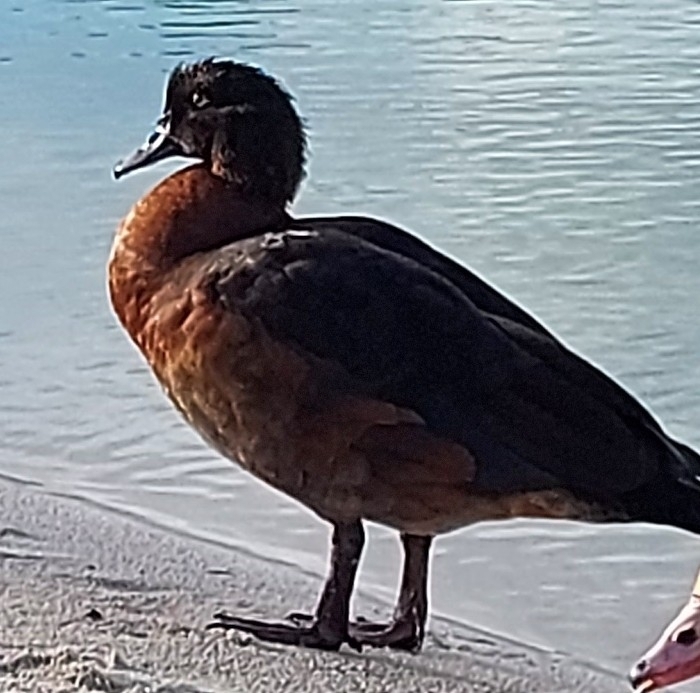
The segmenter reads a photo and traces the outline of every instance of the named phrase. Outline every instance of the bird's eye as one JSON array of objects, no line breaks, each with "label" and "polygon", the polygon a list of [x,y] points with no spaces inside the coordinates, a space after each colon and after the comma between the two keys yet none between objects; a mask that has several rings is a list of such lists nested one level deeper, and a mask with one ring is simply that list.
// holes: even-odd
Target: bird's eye
[{"label": "bird's eye", "polygon": [[211,102],[211,97],[209,91],[201,87],[194,90],[192,94],[191,99],[192,103],[195,108],[202,109],[208,106]]},{"label": "bird's eye", "polygon": [[699,638],[694,629],[689,628],[680,631],[676,635],[675,641],[679,644],[688,646],[693,644]]}]

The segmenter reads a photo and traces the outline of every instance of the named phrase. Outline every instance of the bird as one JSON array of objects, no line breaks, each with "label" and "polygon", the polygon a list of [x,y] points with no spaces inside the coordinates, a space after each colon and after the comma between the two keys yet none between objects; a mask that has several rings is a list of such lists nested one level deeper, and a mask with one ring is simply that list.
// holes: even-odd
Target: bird
[{"label": "bird", "polygon": [[629,679],[632,686],[637,693],[646,693],[682,682],[700,675],[700,573],[697,574],[690,597],[687,602],[664,630],[654,645],[635,663],[630,672]]},{"label": "bird", "polygon": [[[700,456],[689,446],[673,438],[638,400],[604,372],[574,352],[531,315],[470,270],[413,234],[388,222],[361,215],[294,217],[290,210],[306,172],[307,142],[305,127],[291,96],[278,79],[255,66],[222,57],[177,65],[167,79],[163,111],[146,143],[113,168],[117,178],[174,156],[193,160],[157,184],[135,203],[117,228],[108,265],[108,287],[113,310],[175,407],[208,444],[254,476],[305,505],[331,527],[330,567],[314,611],[271,622],[219,612],[210,625],[250,633],[262,640],[321,649],[383,647],[416,652],[423,646],[427,618],[430,551],[435,537],[482,521],[532,517],[596,522],[645,521],[700,532]],[[350,605],[368,521],[398,531],[403,551],[402,575],[393,615],[385,623],[350,618]]]}]

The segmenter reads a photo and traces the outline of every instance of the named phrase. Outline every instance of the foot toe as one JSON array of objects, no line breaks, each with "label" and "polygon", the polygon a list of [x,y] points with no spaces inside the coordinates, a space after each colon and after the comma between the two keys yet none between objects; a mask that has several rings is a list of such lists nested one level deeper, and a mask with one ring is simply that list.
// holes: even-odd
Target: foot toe
[{"label": "foot toe", "polygon": [[421,649],[423,638],[421,631],[415,622],[408,620],[399,620],[388,623],[376,623],[363,620],[359,620],[349,625],[349,636],[360,645],[381,648],[388,648],[415,653]]},{"label": "foot toe", "polygon": [[214,615],[215,620],[207,625],[206,629],[215,629],[234,630],[251,634],[258,639],[263,641],[291,645],[297,645],[310,648],[331,651],[337,651],[343,642],[348,641],[348,637],[335,632],[331,629],[321,628],[315,620],[311,619],[303,623],[268,622],[252,619],[237,617],[224,612],[220,612]]}]

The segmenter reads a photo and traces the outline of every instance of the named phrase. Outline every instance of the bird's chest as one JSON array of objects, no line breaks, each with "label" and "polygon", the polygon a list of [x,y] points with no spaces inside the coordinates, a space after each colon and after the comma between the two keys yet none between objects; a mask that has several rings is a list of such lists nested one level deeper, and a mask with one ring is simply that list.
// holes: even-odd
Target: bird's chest
[{"label": "bird's chest", "polygon": [[[294,451],[290,449],[299,408],[299,398],[305,375],[305,364],[300,360],[294,362],[263,334],[261,329],[241,316],[220,312],[213,308],[185,320],[181,334],[173,334],[163,322],[163,310],[148,349],[144,350],[158,379],[177,408],[204,439],[219,451],[269,483],[289,485],[285,477],[286,460]],[[192,323],[193,329],[187,330],[187,321]]]},{"label": "bird's chest", "polygon": [[273,487],[294,497],[325,515],[325,506],[336,494],[335,489],[361,482],[364,472],[352,465],[341,464],[353,434],[344,422],[326,422],[322,409],[309,406],[309,389],[318,373],[318,364],[311,364],[287,345],[273,340],[258,322],[195,300],[190,302],[187,310],[158,308],[158,320],[147,325],[140,346],[166,393],[191,426],[215,449]]}]

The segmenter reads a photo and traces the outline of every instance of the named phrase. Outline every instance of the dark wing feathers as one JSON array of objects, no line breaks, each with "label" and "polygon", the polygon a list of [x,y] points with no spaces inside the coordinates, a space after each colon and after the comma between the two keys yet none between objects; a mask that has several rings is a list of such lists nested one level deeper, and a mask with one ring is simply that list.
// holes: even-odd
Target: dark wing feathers
[{"label": "dark wing feathers", "polygon": [[[520,346],[526,350],[536,350],[538,357],[544,360],[564,379],[584,390],[595,392],[596,398],[604,400],[633,431],[637,431],[647,442],[650,435],[666,452],[667,472],[683,483],[700,490],[700,455],[690,447],[670,437],[646,408],[620,385],[598,368],[569,349],[539,322],[516,304],[467,268],[446,256],[412,234],[383,221],[356,216],[342,217],[312,217],[294,221],[294,227],[318,230],[334,229],[358,236],[374,244],[414,260],[447,278],[469,298],[479,310],[492,316],[496,321],[506,318],[509,335],[519,341]],[[503,474],[498,472],[499,478],[504,478]]]},{"label": "dark wing feathers", "polygon": [[569,354],[548,336],[511,320],[482,312],[454,285],[418,263],[347,234],[328,229],[323,232],[285,232],[235,244],[238,261],[219,253],[217,290],[225,301],[259,318],[274,337],[341,364],[368,394],[416,411],[436,433],[466,445],[477,457],[477,483],[490,490],[510,491],[561,485],[600,496],[628,492],[654,477],[664,451],[655,436],[646,434],[643,427],[631,427],[607,388],[616,386],[602,376],[604,385],[587,375],[591,366]]},{"label": "dark wing feathers", "polygon": [[311,230],[321,233],[328,231],[340,231],[357,236],[375,245],[411,259],[445,277],[466,296],[470,299],[477,309],[491,316],[496,324],[503,318],[507,324],[509,336],[527,351],[533,351],[538,357],[546,360],[558,370],[562,376],[585,388],[592,387],[614,407],[621,416],[661,431],[659,424],[643,406],[621,386],[589,362],[566,347],[545,326],[507,297],[470,270],[437,250],[411,233],[385,222],[358,216],[341,217],[310,217],[294,220],[292,228]]},{"label": "dark wing feathers", "polygon": [[381,220],[357,216],[342,216],[340,217],[306,217],[293,221],[291,228],[315,231],[321,233],[329,231],[346,233],[360,238],[376,246],[411,259],[446,278],[464,293],[480,311],[508,318],[535,331],[550,335],[545,327],[527,312],[467,268],[437,250],[413,234]]},{"label": "dark wing feathers", "polygon": [[[498,414],[489,418],[490,434],[509,445],[517,445],[521,453],[529,458],[537,459],[540,466],[579,490],[596,489],[616,494],[625,492],[652,479],[657,472],[666,452],[654,431],[625,416],[617,405],[616,398],[608,396],[608,380],[602,389],[596,379],[587,377],[592,367],[581,368],[579,359],[571,359],[565,350],[551,348],[540,334],[529,332],[521,326],[504,319],[491,316],[490,321],[517,346],[520,354],[526,353],[535,361],[535,365],[527,368],[517,368],[507,393],[496,393],[488,409]],[[566,476],[562,478],[562,464],[566,469]]]}]

